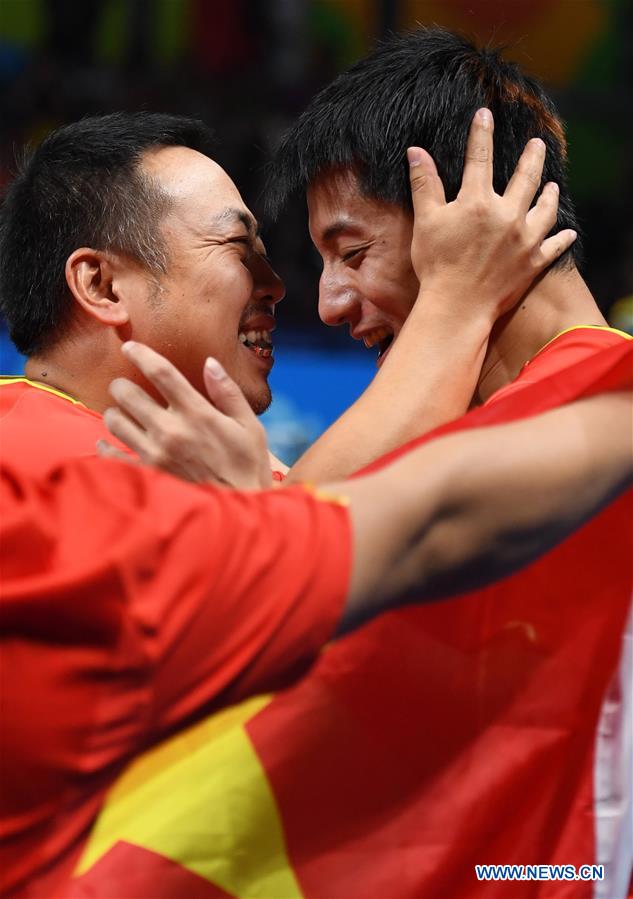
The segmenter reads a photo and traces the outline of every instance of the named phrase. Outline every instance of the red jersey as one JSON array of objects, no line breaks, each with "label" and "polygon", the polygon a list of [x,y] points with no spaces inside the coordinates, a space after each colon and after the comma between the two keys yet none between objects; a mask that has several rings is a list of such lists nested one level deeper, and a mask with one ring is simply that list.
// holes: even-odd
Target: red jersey
[{"label": "red jersey", "polygon": [[[453,601],[392,612],[329,648],[306,679],[294,688],[252,706],[244,704],[205,735],[204,767],[196,766],[186,745],[168,745],[137,760],[110,792],[77,867],[67,896],[156,897],[167,899],[238,896],[368,899],[461,899],[465,897],[583,897],[591,895],[591,882],[478,881],[475,864],[606,864],[601,896],[627,876],[610,866],[614,858],[626,859],[626,787],[616,738],[626,732],[622,683],[616,676],[631,593],[630,544],[631,496],[624,497],[547,555],[512,577]],[[439,434],[521,418],[614,386],[631,386],[633,344],[610,330],[583,328],[560,335],[526,366],[518,379],[468,415],[413,443],[419,444]],[[402,450],[371,466],[381,467]]]},{"label": "red jersey", "polygon": [[329,639],[341,615],[351,564],[350,527],[344,506],[316,498],[300,488],[247,494],[184,484],[158,472],[97,459],[81,459],[60,465],[65,456],[94,453],[94,441],[105,433],[99,416],[51,392],[15,382],[0,389],[2,405],[2,609],[2,767],[0,885],[11,895],[61,897],[105,794],[127,763],[167,736],[187,726],[188,753],[193,760],[207,725],[201,719],[215,709],[296,680]]},{"label": "red jersey", "polygon": [[0,432],[2,436],[0,447],[4,460],[20,460],[20,472],[25,475],[40,476],[50,467],[74,458],[97,456],[96,440],[107,440],[119,449],[130,451],[108,431],[101,416],[60,390],[19,377],[0,377]]},{"label": "red jersey", "polygon": [[[72,458],[96,455],[96,441],[103,438],[118,448],[129,452],[126,446],[118,441],[106,428],[102,416],[63,392],[23,377],[0,377],[0,427],[2,431],[2,448],[6,459],[20,458],[23,472],[39,475],[47,465],[60,463]],[[284,476],[280,471],[273,471],[273,481],[284,481]]]}]

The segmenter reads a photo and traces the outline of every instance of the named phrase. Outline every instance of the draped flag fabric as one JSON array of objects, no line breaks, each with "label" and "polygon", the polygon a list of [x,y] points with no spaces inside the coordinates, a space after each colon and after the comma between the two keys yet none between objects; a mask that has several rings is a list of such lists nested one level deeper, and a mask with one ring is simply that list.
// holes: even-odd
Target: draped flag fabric
[{"label": "draped flag fabric", "polygon": [[[610,856],[631,811],[619,777],[618,721],[626,687],[614,691],[630,600],[632,497],[630,492],[543,558],[503,582],[453,600],[388,614],[328,648],[311,674],[290,691],[253,700],[200,724],[135,761],[110,792],[77,866],[67,896],[204,897],[391,899],[485,897],[614,897],[626,877],[626,858],[612,866]],[[518,379],[476,411],[428,436],[524,418],[601,391],[633,387],[633,342],[607,329],[580,328],[561,334],[526,366]],[[475,864],[589,864],[607,862],[605,882],[477,882]],[[598,730],[617,749],[602,780],[596,776]],[[598,839],[604,802],[611,830],[608,839]],[[610,690],[609,719],[605,725],[605,698]]]}]

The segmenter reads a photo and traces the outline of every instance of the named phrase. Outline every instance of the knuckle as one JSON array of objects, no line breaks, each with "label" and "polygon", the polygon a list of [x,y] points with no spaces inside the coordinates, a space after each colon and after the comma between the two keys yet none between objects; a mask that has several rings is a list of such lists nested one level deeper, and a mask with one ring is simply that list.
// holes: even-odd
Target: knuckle
[{"label": "knuckle", "polygon": [[471,162],[478,164],[486,164],[490,162],[491,158],[491,152],[489,147],[481,144],[476,144],[469,148],[466,155],[466,159]]},{"label": "knuckle", "polygon": [[419,173],[411,178],[411,187],[413,192],[421,191],[425,189],[429,182],[429,178],[428,174],[424,173]]},{"label": "knuckle", "polygon": [[121,378],[117,378],[110,384],[110,392],[116,401],[123,404],[128,403],[134,398],[134,386],[127,379]]},{"label": "knuckle", "polygon": [[149,448],[143,451],[142,456],[144,462],[158,468],[165,468],[168,462],[168,457],[160,446],[154,444]]},{"label": "knuckle", "polygon": [[502,206],[500,214],[500,219],[505,228],[510,232],[522,233],[522,223],[520,215],[515,209],[506,206]]},{"label": "knuckle", "polygon": [[117,427],[120,422],[122,418],[120,410],[116,407],[110,407],[105,410],[103,417],[106,424],[109,428]]},{"label": "knuckle", "polygon": [[490,206],[482,196],[473,198],[470,202],[470,212],[472,216],[480,220],[487,218],[490,212]]},{"label": "knuckle", "polygon": [[181,432],[171,426],[162,430],[159,437],[159,445],[163,453],[174,456],[181,451],[183,446],[186,442]]},{"label": "knuckle", "polygon": [[167,361],[161,358],[162,359],[153,359],[151,363],[148,367],[148,375],[152,381],[158,382],[160,383],[168,380],[171,372],[171,366]]},{"label": "knuckle", "polygon": [[523,160],[519,165],[519,172],[530,184],[536,188],[540,187],[541,179],[541,171],[539,167],[535,166],[532,162]]}]

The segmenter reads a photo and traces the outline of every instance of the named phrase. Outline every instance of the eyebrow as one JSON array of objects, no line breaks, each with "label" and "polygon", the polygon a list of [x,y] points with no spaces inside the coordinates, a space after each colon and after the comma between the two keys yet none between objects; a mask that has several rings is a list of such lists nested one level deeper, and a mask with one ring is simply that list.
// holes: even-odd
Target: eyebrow
[{"label": "eyebrow", "polygon": [[243,224],[250,236],[255,239],[261,237],[262,225],[254,217],[243,210],[238,208],[227,207],[213,219],[213,224],[218,225],[239,223]]},{"label": "eyebrow", "polygon": [[343,233],[354,231],[359,232],[361,228],[360,224],[349,218],[339,218],[331,224],[323,231],[321,240],[325,243],[329,242]]}]

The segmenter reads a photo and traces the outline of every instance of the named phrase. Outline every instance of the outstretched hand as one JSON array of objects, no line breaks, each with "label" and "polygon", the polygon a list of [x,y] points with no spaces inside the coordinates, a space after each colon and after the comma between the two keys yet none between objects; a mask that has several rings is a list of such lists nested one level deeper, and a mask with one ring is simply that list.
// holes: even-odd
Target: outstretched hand
[{"label": "outstretched hand", "polygon": [[547,238],[557,219],[559,192],[555,183],[545,184],[535,205],[530,207],[540,185],[545,156],[545,144],[537,138],[528,142],[503,195],[496,194],[493,187],[493,117],[489,109],[479,109],[470,127],[461,188],[455,200],[447,204],[442,183],[433,160],[423,148],[412,147],[408,150],[414,217],[411,257],[414,269],[423,289],[427,292],[456,296],[456,288],[463,287],[465,302],[485,303],[494,319],[514,306],[540,274],[571,246],[577,236],[575,231],[568,229]]},{"label": "outstretched hand", "polygon": [[[204,367],[204,382],[211,404],[206,400],[169,361],[145,345],[128,341],[122,349],[128,360],[134,364],[169,404],[165,408],[139,386],[126,378],[114,379],[109,391],[119,406],[105,410],[104,421],[110,432],[137,454],[141,461],[196,483],[218,483],[241,489],[263,489],[271,486],[272,480],[265,432],[239,388],[215,359],[208,358]],[[130,460],[129,455],[100,440],[97,448],[101,456]]]}]

